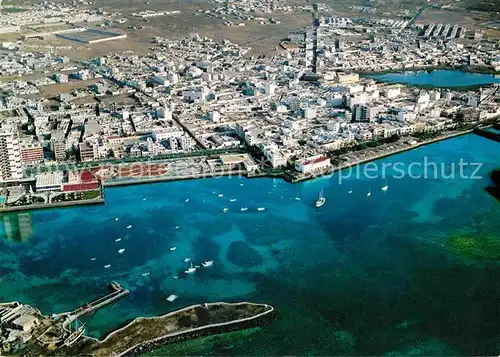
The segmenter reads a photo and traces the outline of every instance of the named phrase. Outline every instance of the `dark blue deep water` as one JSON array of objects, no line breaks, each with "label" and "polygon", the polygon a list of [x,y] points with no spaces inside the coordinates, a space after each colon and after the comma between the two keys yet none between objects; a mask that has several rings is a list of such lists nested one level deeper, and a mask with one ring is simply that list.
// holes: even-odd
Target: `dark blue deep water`
[{"label": "dark blue deep water", "polygon": [[433,70],[431,71],[412,71],[378,74],[369,74],[364,77],[366,77],[374,79],[380,82],[397,83],[421,86],[427,86],[447,88],[486,85],[496,83],[500,83],[500,77],[489,74],[474,73],[457,70]]},{"label": "dark blue deep water", "polygon": [[[250,301],[271,303],[280,311],[280,319],[234,342],[219,341],[216,347],[206,349],[195,341],[179,354],[252,355],[402,355],[491,355],[500,352],[500,262],[480,261],[453,254],[445,245],[451,235],[461,233],[488,235],[500,240],[500,205],[483,190],[488,184],[487,172],[500,165],[500,144],[471,134],[410,151],[376,162],[380,171],[383,163],[389,175],[397,162],[406,167],[412,162],[412,178],[388,178],[389,189],[383,193],[384,178],[354,177],[339,183],[339,174],[293,185],[276,179],[223,178],[174,182],[106,189],[106,205],[40,211],[3,216],[0,245],[0,300],[18,300],[35,306],[47,314],[69,310],[105,293],[107,283],[114,279],[132,291],[129,296],[99,311],[88,319],[88,334],[98,336],[137,316],[161,314],[190,304],[208,301]],[[214,261],[212,268],[201,268],[191,276],[184,275],[186,256],[196,264],[209,259]],[[474,169],[468,165],[460,175],[457,164],[461,161],[482,164],[476,179],[468,179]],[[320,190],[324,190],[327,203],[318,210],[313,206]],[[172,292],[180,296],[173,304],[165,300]],[[432,162],[438,167],[435,178]],[[454,166],[455,178],[450,178]]]}]

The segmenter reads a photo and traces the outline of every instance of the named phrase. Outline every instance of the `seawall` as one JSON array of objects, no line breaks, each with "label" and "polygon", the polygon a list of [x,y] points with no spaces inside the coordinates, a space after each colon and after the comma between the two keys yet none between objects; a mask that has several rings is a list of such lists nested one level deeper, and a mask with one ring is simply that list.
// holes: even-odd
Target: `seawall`
[{"label": "seawall", "polygon": [[97,205],[106,203],[104,198],[95,198],[97,199],[83,200],[63,202],[57,202],[45,204],[34,204],[30,205],[18,206],[4,207],[0,208],[0,213],[11,212],[27,211],[34,210],[55,208],[68,207],[88,205]]}]

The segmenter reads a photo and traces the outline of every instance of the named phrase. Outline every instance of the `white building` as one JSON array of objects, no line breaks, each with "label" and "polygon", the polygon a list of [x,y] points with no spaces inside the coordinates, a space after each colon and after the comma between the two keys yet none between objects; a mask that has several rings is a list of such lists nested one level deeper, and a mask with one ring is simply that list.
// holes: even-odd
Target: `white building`
[{"label": "white building", "polygon": [[215,111],[210,111],[209,115],[209,119],[213,122],[219,122],[220,120],[220,114],[219,112],[214,110]]},{"label": "white building", "polygon": [[301,173],[308,174],[313,172],[322,171],[332,166],[329,158],[321,155],[314,156],[298,160],[295,163],[295,169]]},{"label": "white building", "polygon": [[195,145],[195,141],[188,135],[183,135],[179,140],[180,147],[184,150],[188,150],[194,147]]},{"label": "white building", "polygon": [[386,97],[389,99],[391,99],[395,98],[399,96],[401,92],[401,88],[398,86],[397,86],[387,89],[386,93]]},{"label": "white building", "polygon": [[412,112],[408,111],[405,111],[403,110],[398,113],[398,120],[401,121],[415,120],[416,118],[416,114]]},{"label": "white building", "polygon": [[203,86],[200,87],[186,89],[182,91],[182,96],[184,100],[191,101],[204,101],[209,92],[207,87]]},{"label": "white building", "polygon": [[172,111],[168,108],[164,107],[160,107],[156,109],[156,114],[158,119],[171,120],[172,120]]},{"label": "white building", "polygon": [[316,110],[313,108],[305,108],[304,111],[304,118],[307,119],[314,119],[316,116]]},{"label": "white building", "polygon": [[266,83],[265,86],[265,94],[268,96],[273,96],[275,93],[275,88],[276,88],[275,84],[271,83]]},{"label": "white building", "polygon": [[161,141],[168,140],[171,138],[179,138],[183,136],[185,132],[181,129],[173,127],[170,128],[162,128],[153,130],[152,133],[153,139],[156,141]]},{"label": "white building", "polygon": [[17,127],[5,127],[0,130],[0,181],[22,179],[23,175],[20,146]]}]

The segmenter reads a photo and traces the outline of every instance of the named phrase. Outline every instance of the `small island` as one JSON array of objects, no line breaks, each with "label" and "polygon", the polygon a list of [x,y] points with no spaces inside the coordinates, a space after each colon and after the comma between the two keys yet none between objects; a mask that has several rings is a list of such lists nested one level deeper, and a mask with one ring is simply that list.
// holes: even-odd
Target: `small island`
[{"label": "small island", "polygon": [[[271,305],[247,302],[231,303],[221,302],[192,305],[157,317],[139,317],[119,329],[112,332],[101,340],[85,336],[85,324],[78,325],[78,317],[98,306],[94,301],[71,312],[46,316],[33,307],[15,302],[0,304],[0,352],[19,355],[45,355],[72,356],[79,355],[96,356],[125,355],[130,356],[139,355],[173,342],[259,326],[269,322],[276,317],[276,312]],[[113,301],[128,294],[128,290],[121,288],[117,283],[113,283],[113,292],[97,301]]]}]

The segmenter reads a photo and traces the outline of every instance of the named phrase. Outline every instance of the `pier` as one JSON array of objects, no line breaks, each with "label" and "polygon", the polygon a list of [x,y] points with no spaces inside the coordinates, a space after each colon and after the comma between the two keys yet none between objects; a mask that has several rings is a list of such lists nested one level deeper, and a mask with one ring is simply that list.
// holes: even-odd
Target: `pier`
[{"label": "pier", "polygon": [[119,299],[129,294],[129,290],[122,287],[117,282],[113,282],[109,284],[110,289],[112,289],[112,292],[85,305],[83,305],[76,309],[71,312],[63,314],[67,316],[67,319],[65,325],[82,316],[88,314],[95,312],[98,309]]}]

